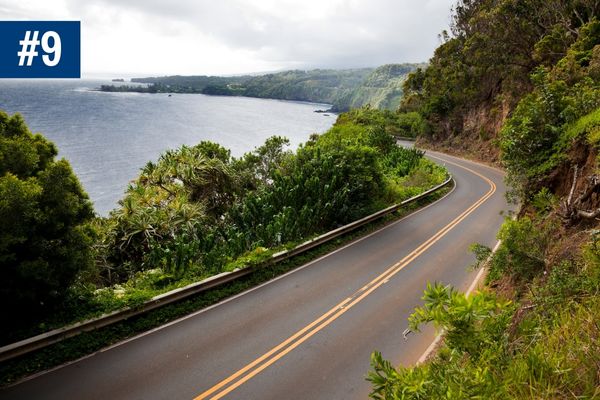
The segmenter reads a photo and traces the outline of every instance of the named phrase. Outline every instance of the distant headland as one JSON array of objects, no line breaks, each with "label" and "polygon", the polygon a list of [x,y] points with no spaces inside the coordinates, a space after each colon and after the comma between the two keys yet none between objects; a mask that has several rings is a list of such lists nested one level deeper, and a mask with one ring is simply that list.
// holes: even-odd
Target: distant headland
[{"label": "distant headland", "polygon": [[[373,108],[396,109],[402,96],[402,85],[408,74],[426,64],[387,64],[376,68],[293,70],[262,75],[249,75],[228,77],[216,76],[172,76],[136,78],[130,80],[138,85],[102,85],[99,90],[107,92],[170,93],[196,93],[210,95],[255,97],[331,104],[332,108],[323,112],[340,112],[370,104]],[[113,79],[114,82],[124,82],[124,80]]]}]

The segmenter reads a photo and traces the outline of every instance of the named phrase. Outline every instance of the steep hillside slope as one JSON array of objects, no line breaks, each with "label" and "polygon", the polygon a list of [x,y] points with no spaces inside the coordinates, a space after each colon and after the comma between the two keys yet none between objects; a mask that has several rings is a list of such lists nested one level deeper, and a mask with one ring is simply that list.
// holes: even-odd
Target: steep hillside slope
[{"label": "steep hillside slope", "polygon": [[409,319],[412,331],[430,322],[445,330],[444,342],[430,362],[413,368],[396,368],[374,352],[369,380],[373,383],[372,397],[389,399],[454,398],[521,399],[600,398],[600,204],[600,166],[598,156],[600,132],[600,5],[597,1],[569,0],[546,2],[535,0],[459,0],[453,15],[452,36],[447,35],[426,69],[419,69],[407,79],[400,111],[421,116],[426,126],[419,137],[420,144],[502,165],[506,170],[514,199],[522,205],[517,219],[508,219],[497,236],[502,242],[496,252],[477,244],[472,247],[480,265],[488,265],[487,286],[469,297],[439,283],[426,288],[423,305]]},{"label": "steep hillside slope", "polygon": [[464,153],[478,153],[485,149],[487,159],[499,160],[498,147],[495,142],[506,118],[515,108],[521,98],[533,90],[536,81],[530,77],[538,68],[550,68],[566,55],[568,48],[579,38],[579,28],[598,15],[599,5],[593,1],[561,1],[549,3],[540,0],[520,1],[458,1],[453,16],[451,34],[443,33],[444,42],[435,52],[427,68],[416,71],[405,84],[406,97],[401,106],[403,111],[419,111],[430,123],[429,135],[423,136],[422,142],[453,148]]},{"label": "steep hillside slope", "polygon": [[400,104],[403,94],[402,86],[408,74],[416,68],[416,65],[410,64],[388,64],[379,67],[373,71],[355,88],[339,95],[333,103],[337,110],[348,110],[362,107],[366,105],[379,109],[396,110]]}]

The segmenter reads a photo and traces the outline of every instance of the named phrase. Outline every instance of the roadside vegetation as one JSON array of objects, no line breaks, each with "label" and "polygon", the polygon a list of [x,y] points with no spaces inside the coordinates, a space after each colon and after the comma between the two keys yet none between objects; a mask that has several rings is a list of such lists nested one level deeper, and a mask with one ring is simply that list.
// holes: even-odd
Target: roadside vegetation
[{"label": "roadside vegetation", "polygon": [[[386,113],[366,108],[341,119],[326,133],[313,136],[296,151],[289,150],[288,139],[273,136],[261,146],[239,158],[230,157],[230,151],[215,143],[206,142],[165,152],[158,160],[143,167],[138,178],[131,183],[119,205],[107,218],[94,217],[90,203],[65,160],[55,161],[56,148],[40,135],[32,135],[19,115],[1,114],[0,167],[3,175],[0,179],[0,213],[3,217],[0,265],[10,278],[2,281],[2,295],[11,301],[11,312],[3,323],[1,342],[6,344],[50,329],[127,306],[135,306],[156,295],[223,272],[264,263],[276,252],[290,248],[308,239],[413,196],[445,180],[447,171],[425,159],[421,151],[399,147],[381,122],[390,116]],[[54,177],[46,186],[46,176]],[[61,173],[50,174],[54,167]]]},{"label": "roadside vegetation", "polygon": [[431,283],[425,290],[422,306],[415,310],[408,323],[413,331],[430,322],[445,332],[443,343],[427,363],[412,367],[395,367],[375,351],[369,378],[374,399],[455,399],[474,398],[497,399],[600,399],[600,229],[600,189],[598,147],[600,140],[600,12],[598,2],[572,0],[556,2],[497,0],[491,1],[459,1],[454,11],[452,33],[436,51],[428,67],[409,76],[405,89],[407,95],[400,110],[420,113],[428,129],[419,138],[422,144],[446,150],[454,146],[457,153],[486,159],[486,154],[498,155],[497,161],[505,167],[513,198],[522,205],[517,219],[507,219],[497,236],[503,242],[495,253],[479,244],[472,247],[480,265],[488,266],[486,286],[469,297],[442,283]]},{"label": "roadside vegetation", "polygon": [[82,357],[140,333],[160,326],[201,309],[215,304],[229,297],[240,293],[292,270],[385,226],[429,203],[444,196],[451,188],[447,187],[432,194],[380,219],[305,252],[277,263],[263,264],[252,273],[234,281],[229,284],[216,287],[181,301],[173,303],[97,330],[86,332],[31,353],[0,363],[0,386],[11,384],[24,377]]}]

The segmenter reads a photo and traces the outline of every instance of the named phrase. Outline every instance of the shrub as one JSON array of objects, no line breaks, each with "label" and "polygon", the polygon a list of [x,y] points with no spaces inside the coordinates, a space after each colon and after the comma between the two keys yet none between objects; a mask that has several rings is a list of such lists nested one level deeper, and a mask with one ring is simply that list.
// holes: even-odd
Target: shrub
[{"label": "shrub", "polygon": [[510,276],[517,281],[527,281],[547,268],[546,254],[551,242],[552,234],[557,224],[551,220],[543,224],[538,224],[528,217],[524,217],[517,220],[507,219],[502,226],[498,234],[498,238],[502,242],[491,260],[489,273],[487,279],[489,283],[504,275]]},{"label": "shrub", "polygon": [[427,285],[423,298],[425,302],[424,306],[417,308],[409,320],[411,329],[416,330],[423,324],[431,322],[447,331],[444,350],[439,359],[429,364],[409,368],[401,367],[395,368],[378,353],[374,352],[371,358],[371,369],[367,379],[372,385],[371,399],[392,399],[487,398],[502,398],[503,390],[495,373],[495,368],[501,368],[506,359],[506,344],[504,332],[509,323],[514,308],[508,302],[499,300],[488,292],[480,292],[469,297],[441,284]]}]

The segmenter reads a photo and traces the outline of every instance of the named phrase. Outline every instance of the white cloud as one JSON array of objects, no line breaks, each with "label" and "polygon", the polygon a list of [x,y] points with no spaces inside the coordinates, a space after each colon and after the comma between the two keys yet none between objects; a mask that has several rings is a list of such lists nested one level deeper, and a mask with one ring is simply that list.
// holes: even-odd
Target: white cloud
[{"label": "white cloud", "polygon": [[158,0],[93,0],[89,1],[69,0],[0,0],[0,11],[5,19],[73,19],[82,21],[82,70],[84,74],[98,73],[143,75],[152,74],[229,74],[292,68],[374,66],[391,62],[413,62],[426,61],[438,44],[437,34],[447,28],[452,0],[221,0],[185,0],[174,2]]}]

